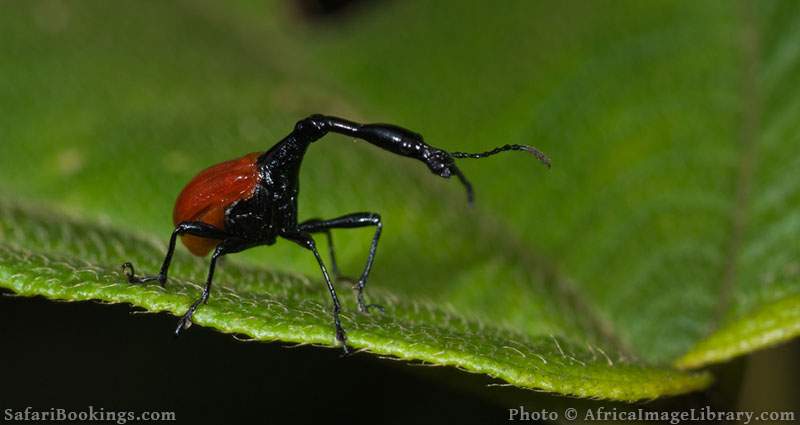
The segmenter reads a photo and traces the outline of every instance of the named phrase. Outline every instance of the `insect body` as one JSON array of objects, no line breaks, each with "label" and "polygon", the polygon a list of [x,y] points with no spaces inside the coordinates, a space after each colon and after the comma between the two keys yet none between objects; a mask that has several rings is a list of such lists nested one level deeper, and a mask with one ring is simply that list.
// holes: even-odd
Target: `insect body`
[{"label": "insect body", "polygon": [[[131,263],[125,263],[122,267],[130,283],[158,282],[164,286],[178,235],[193,255],[204,256],[212,252],[206,284],[202,294],[181,318],[175,331],[176,336],[191,324],[191,318],[197,308],[208,300],[216,263],[221,256],[242,251],[255,246],[274,244],[278,237],[292,241],[311,251],[317,261],[333,302],[333,317],[336,338],[347,353],[346,334],[339,321],[340,304],[329,273],[312,237],[313,233],[325,233],[331,242],[330,229],[374,226],[375,230],[364,270],[355,284],[359,311],[366,312],[373,306],[365,303],[363,291],[374,260],[382,226],[381,217],[378,213],[358,212],[327,220],[315,219],[298,222],[297,215],[298,182],[301,163],[309,145],[331,132],[359,138],[390,152],[422,161],[433,173],[446,178],[455,176],[465,185],[469,203],[473,200],[472,187],[453,161],[458,158],[480,158],[511,150],[527,151],[549,166],[549,159],[535,148],[525,145],[506,145],[484,153],[447,152],[426,144],[420,135],[400,127],[387,124],[360,124],[332,116],[312,115],[296,123],[292,132],[265,153],[254,153],[215,165],[199,173],[183,190],[177,200],[173,215],[175,227],[159,275],[137,277]],[[333,275],[339,275],[331,244]]]}]

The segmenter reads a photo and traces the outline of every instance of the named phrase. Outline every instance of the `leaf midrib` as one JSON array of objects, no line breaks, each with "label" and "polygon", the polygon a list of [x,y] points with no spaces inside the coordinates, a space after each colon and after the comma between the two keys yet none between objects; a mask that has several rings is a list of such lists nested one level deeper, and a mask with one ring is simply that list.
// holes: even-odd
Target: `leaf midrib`
[{"label": "leaf midrib", "polygon": [[736,170],[734,203],[730,222],[731,229],[726,251],[722,278],[719,293],[719,299],[711,328],[718,328],[731,304],[733,287],[738,273],[738,259],[743,243],[744,233],[749,220],[747,207],[750,203],[751,191],[757,151],[757,133],[761,121],[762,95],[757,78],[759,66],[760,48],[760,31],[753,10],[753,3],[748,0],[740,0],[737,5],[741,23],[739,41],[742,50],[741,60],[744,67],[741,80],[742,122],[739,132],[739,162]]}]

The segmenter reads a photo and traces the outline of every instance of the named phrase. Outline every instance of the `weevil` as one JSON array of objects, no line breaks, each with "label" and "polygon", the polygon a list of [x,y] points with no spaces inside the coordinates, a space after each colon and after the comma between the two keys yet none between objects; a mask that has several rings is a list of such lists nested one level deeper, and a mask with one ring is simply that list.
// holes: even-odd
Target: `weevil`
[{"label": "weevil", "polygon": [[466,189],[468,203],[472,204],[474,198],[472,185],[455,164],[455,158],[483,158],[505,151],[526,151],[549,167],[550,160],[537,149],[529,145],[509,144],[482,153],[448,152],[427,144],[421,135],[407,129],[391,124],[361,124],[337,117],[316,114],[298,121],[289,134],[265,152],[256,152],[212,166],[202,171],[189,182],[178,196],[173,213],[174,228],[160,272],[156,275],[137,277],[133,265],[129,262],[121,265],[129,283],[136,284],[155,281],[165,286],[178,236],[192,254],[199,256],[211,255],[205,286],[200,297],[194,301],[179,321],[174,332],[176,336],[191,325],[191,318],[199,306],[208,301],[216,265],[219,257],[263,245],[273,245],[279,237],[294,242],[314,254],[333,304],[333,321],[336,339],[348,353],[346,333],[340,322],[341,305],[329,272],[319,252],[312,234],[325,233],[329,239],[334,278],[338,273],[332,246],[331,229],[370,227],[375,228],[364,269],[354,286],[359,311],[365,313],[377,305],[366,304],[364,291],[375,257],[383,226],[380,214],[372,212],[357,212],[330,219],[312,219],[298,222],[299,175],[302,161],[309,146],[331,132],[363,140],[387,151],[423,162],[431,172],[444,178],[457,177]]}]

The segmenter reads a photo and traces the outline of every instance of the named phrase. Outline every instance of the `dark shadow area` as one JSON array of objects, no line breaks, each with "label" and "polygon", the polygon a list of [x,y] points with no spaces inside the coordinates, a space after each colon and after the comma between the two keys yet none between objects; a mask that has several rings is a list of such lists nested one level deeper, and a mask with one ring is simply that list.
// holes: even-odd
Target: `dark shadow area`
[{"label": "dark shadow area", "polygon": [[[509,409],[521,407],[530,412],[563,412],[572,406],[582,415],[589,409],[628,411],[640,409],[663,412],[710,408],[715,411],[798,409],[798,370],[795,360],[800,350],[798,341],[710,368],[717,381],[705,392],[630,404],[575,399],[504,386],[498,381],[446,367],[431,367],[359,354],[342,359],[340,350],[306,346],[290,348],[280,343],[243,342],[209,329],[194,327],[177,340],[170,334],[178,318],[165,314],[133,314],[128,305],[55,302],[39,298],[23,298],[4,292],[0,295],[0,326],[2,377],[0,384],[0,409],[21,410],[28,406],[43,410],[57,408],[81,411],[91,406],[108,411],[174,411],[178,422],[209,423],[307,423],[340,422],[386,424],[431,423],[483,424],[508,423]],[[780,377],[768,374],[766,368],[788,371]],[[561,416],[558,423],[584,423],[565,421]]]},{"label": "dark shadow area", "polygon": [[295,6],[302,16],[308,19],[315,20],[333,20],[346,17],[362,8],[373,6],[380,1],[377,0],[294,0]]},{"label": "dark shadow area", "polygon": [[[176,340],[170,335],[177,319],[167,314],[132,314],[130,306],[56,302],[38,298],[9,297],[6,292],[0,298],[0,337],[2,341],[0,398],[2,409],[57,408],[84,410],[90,405],[107,410],[144,411],[174,411],[179,422],[210,423],[324,423],[331,421],[361,423],[499,423],[505,421],[506,409],[480,396],[410,373],[402,363],[362,354],[340,359],[340,350],[311,347],[288,348],[280,343],[239,342],[230,336],[196,326]],[[465,375],[453,369],[417,367],[435,375]]]}]

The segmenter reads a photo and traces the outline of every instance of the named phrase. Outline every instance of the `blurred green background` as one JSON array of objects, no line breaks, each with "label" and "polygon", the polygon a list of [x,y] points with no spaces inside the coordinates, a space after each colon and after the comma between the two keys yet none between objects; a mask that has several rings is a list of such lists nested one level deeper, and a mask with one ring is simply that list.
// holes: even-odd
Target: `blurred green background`
[{"label": "blurred green background", "polygon": [[[476,186],[477,206],[468,210],[460,185],[431,176],[423,166],[340,136],[331,136],[308,151],[301,177],[300,217],[332,217],[355,211],[379,211],[386,223],[368,293],[383,303],[398,303],[396,317],[357,319],[349,326],[369,344],[373,325],[416,323],[404,300],[432,303],[471,323],[489,324],[485,333],[455,344],[463,351],[480,352],[497,329],[518,332],[550,363],[541,370],[567,382],[559,366],[612,382],[583,395],[603,396],[628,371],[609,368],[592,347],[604,348],[616,362],[645,367],[698,366],[721,361],[797,335],[800,321],[800,213],[798,99],[800,6],[793,1],[717,2],[406,2],[385,0],[322,6],[317,2],[211,1],[147,2],[0,2],[0,241],[3,247],[81,259],[109,272],[129,256],[145,268],[156,268],[170,229],[174,196],[197,171],[211,164],[270,147],[300,118],[316,111],[366,122],[392,122],[418,131],[433,145],[450,150],[483,150],[506,143],[535,144],[554,160],[548,172],[526,156],[513,154],[459,165]],[[307,252],[282,243],[236,255],[230,263],[317,278],[319,272]],[[320,380],[347,381],[346,375],[328,369],[357,367],[333,360],[335,353],[281,350],[271,345],[265,357],[301,370],[302,364],[319,361],[328,366],[306,374]],[[713,401],[735,406],[742,383],[745,359],[720,367],[717,387],[668,407]],[[362,268],[371,230],[335,232],[341,267],[352,276]],[[70,307],[41,307],[35,318],[24,316],[28,303],[2,301],[14,314],[4,332],[31,333],[22,317],[48,324]],[[389,374],[385,386],[419,390],[418,374],[370,360],[360,360],[376,374]],[[194,328],[198,349],[209,348],[222,360],[245,348]],[[494,414],[498,401],[474,382],[464,401],[453,403]],[[56,223],[64,213],[100,230],[72,233],[79,241],[63,241]],[[158,248],[121,242],[121,252],[103,253],[107,229],[144,239]],[[168,344],[171,317],[141,331],[164,334],[141,340],[143,346]],[[201,279],[204,265],[182,256],[173,275]],[[348,400],[357,399],[375,383],[363,373],[360,384],[346,383]],[[221,285],[237,290],[238,269],[221,267]],[[550,339],[561,341],[576,361],[557,365],[559,354]],[[138,367],[173,361],[178,348],[169,346],[165,357],[142,361]],[[138,322],[119,319],[113,325],[136,333]],[[447,349],[447,326],[440,324],[433,333]],[[472,379],[440,372],[436,383]],[[774,392],[797,395],[796,384],[786,389],[771,381]],[[33,341],[19,335],[19,357]],[[510,391],[499,405],[527,393]],[[88,245],[85,257],[69,251]],[[384,395],[367,394],[372,404]],[[790,368],[777,360],[772,369]],[[344,289],[347,308],[355,307]]]}]

